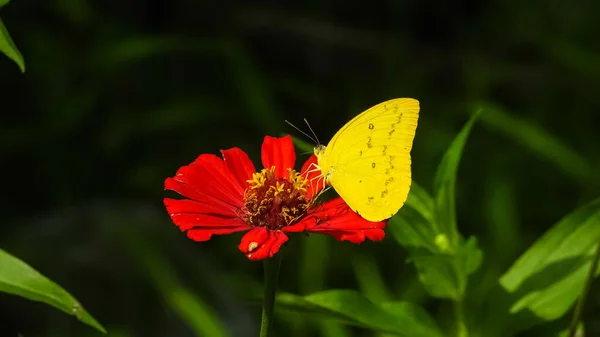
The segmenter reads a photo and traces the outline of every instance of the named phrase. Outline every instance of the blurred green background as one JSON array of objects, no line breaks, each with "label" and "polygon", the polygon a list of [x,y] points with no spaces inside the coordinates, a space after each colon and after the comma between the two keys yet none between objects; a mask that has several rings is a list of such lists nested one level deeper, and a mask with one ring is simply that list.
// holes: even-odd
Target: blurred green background
[{"label": "blurred green background", "polygon": [[[595,168],[600,164],[600,102],[597,98],[600,85],[600,1],[493,1],[485,2],[329,1],[284,2],[204,1],[161,1],[13,0],[0,14],[28,65],[24,76],[9,58],[0,57],[0,168],[4,183],[0,247],[17,256],[71,292],[109,331],[109,336],[256,336],[259,326],[262,264],[248,261],[236,248],[241,235],[219,236],[206,243],[193,243],[172,224],[162,204],[164,179],[199,155],[237,146],[249,153],[259,167],[259,151],[264,135],[299,134],[284,123],[285,118],[300,126],[307,117],[321,141],[327,141],[348,119],[374,104],[395,97],[414,97],[421,101],[421,115],[413,152],[413,179],[429,190],[439,158],[477,103],[485,108],[467,143],[458,177],[457,198],[459,229],[465,235],[477,235],[485,255],[484,267],[473,278],[471,294],[482,294],[535,239],[565,214],[600,194]],[[300,294],[332,288],[358,289],[373,299],[401,299],[419,303],[444,322],[447,302],[431,299],[418,282],[413,266],[404,262],[407,253],[389,236],[381,243],[336,243],[332,237],[295,235],[284,249],[280,290]],[[100,336],[97,332],[53,308],[0,293],[0,336]],[[373,336],[371,332],[279,311],[275,327],[281,336]],[[600,336],[600,288],[596,281],[584,314],[589,336]],[[522,336],[546,336],[567,327],[570,317],[526,331]],[[298,165],[309,156],[298,154]]]}]

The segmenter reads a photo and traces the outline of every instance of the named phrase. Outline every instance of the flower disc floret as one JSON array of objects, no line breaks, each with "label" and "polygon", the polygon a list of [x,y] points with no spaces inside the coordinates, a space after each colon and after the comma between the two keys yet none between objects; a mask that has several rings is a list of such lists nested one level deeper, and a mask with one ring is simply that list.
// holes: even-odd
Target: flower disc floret
[{"label": "flower disc floret", "polygon": [[248,180],[249,185],[244,194],[244,207],[241,211],[241,217],[249,224],[253,226],[265,226],[271,230],[279,230],[285,227],[293,224],[305,215],[309,207],[309,202],[306,197],[307,189],[307,181],[298,173],[292,169],[288,169],[289,175],[289,179],[276,177],[274,171],[276,170],[272,167],[253,174],[252,179]]}]

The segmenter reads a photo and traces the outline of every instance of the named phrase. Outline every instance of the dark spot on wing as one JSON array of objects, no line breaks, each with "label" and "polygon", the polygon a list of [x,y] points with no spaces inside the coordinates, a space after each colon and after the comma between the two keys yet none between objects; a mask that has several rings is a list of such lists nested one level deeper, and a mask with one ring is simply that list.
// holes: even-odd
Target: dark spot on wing
[{"label": "dark spot on wing", "polygon": [[395,129],[391,129],[393,130],[390,130],[388,134],[390,138],[392,136],[395,131]]},{"label": "dark spot on wing", "polygon": [[371,123],[369,123],[368,127],[371,131],[372,130],[374,129],[374,125]]},{"label": "dark spot on wing", "polygon": [[374,161],[372,164],[372,168],[375,168],[376,167],[376,163]]},{"label": "dark spot on wing", "polygon": [[388,194],[388,190],[386,189],[382,191],[381,194],[381,198],[383,198]]},{"label": "dark spot on wing", "polygon": [[367,145],[368,148],[372,148],[373,147],[372,142],[372,137],[369,136],[368,138]]},{"label": "dark spot on wing", "polygon": [[387,147],[388,149],[387,145],[383,145],[383,149],[382,154],[385,155],[386,155],[387,151]]},{"label": "dark spot on wing", "polygon": [[371,197],[368,197],[368,202],[370,203],[374,201],[374,197],[373,196],[369,196]]},{"label": "dark spot on wing", "polygon": [[390,184],[390,183],[394,181],[394,178],[393,177],[389,177],[385,182],[385,184],[386,186]]}]

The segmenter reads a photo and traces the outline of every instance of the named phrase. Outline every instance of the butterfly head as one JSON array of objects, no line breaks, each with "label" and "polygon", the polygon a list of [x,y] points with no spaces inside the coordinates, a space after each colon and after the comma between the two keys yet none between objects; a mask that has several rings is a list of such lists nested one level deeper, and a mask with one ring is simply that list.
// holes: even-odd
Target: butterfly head
[{"label": "butterfly head", "polygon": [[318,161],[317,167],[321,172],[321,176],[326,180],[324,181],[329,181],[331,174],[335,171],[335,167],[328,164],[327,158],[325,154],[326,146],[319,144],[314,149],[314,153],[317,158],[317,163]]},{"label": "butterfly head", "polygon": [[314,153],[317,157],[320,160],[324,154],[325,150],[326,150],[326,146],[324,145],[318,144],[314,149]]}]

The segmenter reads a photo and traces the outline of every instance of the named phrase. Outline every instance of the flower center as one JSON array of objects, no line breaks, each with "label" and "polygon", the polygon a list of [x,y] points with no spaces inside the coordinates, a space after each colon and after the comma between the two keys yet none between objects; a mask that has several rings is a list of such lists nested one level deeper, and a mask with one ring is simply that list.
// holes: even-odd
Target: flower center
[{"label": "flower center", "polygon": [[256,226],[266,226],[270,229],[277,230],[294,223],[304,215],[309,207],[309,203],[306,199],[307,180],[294,170],[289,168],[289,179],[275,177],[274,172],[274,167],[269,169],[264,169],[260,172],[254,173],[252,179],[248,180],[249,186],[245,192],[245,204],[241,215],[244,220],[251,225]]}]

